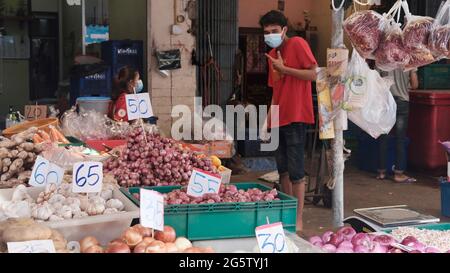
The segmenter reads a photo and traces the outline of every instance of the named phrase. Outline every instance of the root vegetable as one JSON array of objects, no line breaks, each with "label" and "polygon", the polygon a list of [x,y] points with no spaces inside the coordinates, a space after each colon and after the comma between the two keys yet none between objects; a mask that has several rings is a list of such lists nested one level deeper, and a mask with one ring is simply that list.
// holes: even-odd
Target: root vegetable
[{"label": "root vegetable", "polygon": [[131,253],[131,249],[130,248],[127,244],[123,243],[117,243],[113,244],[110,244],[107,248],[105,252],[108,253],[120,253],[124,254]]},{"label": "root vegetable", "polygon": [[155,241],[150,244],[149,245],[146,249],[146,253],[167,253],[167,249],[164,243],[164,242],[159,241]]},{"label": "root vegetable", "polygon": [[88,248],[83,252],[81,253],[90,254],[100,254],[105,253],[105,251],[101,246],[97,245],[94,245]]},{"label": "root vegetable", "polygon": [[132,248],[139,244],[143,240],[143,236],[136,230],[132,228],[128,228],[121,237],[122,240],[131,248]]}]

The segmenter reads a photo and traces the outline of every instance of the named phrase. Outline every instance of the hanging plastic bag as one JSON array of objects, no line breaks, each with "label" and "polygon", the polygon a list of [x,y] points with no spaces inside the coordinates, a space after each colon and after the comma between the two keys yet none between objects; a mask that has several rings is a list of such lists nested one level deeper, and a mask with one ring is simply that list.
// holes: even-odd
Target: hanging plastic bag
[{"label": "hanging plastic bag", "polygon": [[409,64],[410,60],[410,56],[407,51],[404,45],[403,33],[400,24],[391,19],[387,25],[384,32],[383,37],[380,42],[379,46],[375,54],[376,65],[380,69],[384,71],[392,71],[398,69],[403,69]]},{"label": "hanging plastic bag", "polygon": [[390,91],[390,87],[392,86],[393,82],[384,78],[382,78],[378,72],[374,70],[371,70],[366,72],[367,97],[364,106],[360,109],[349,112],[349,119],[363,130],[376,139],[383,134],[388,134],[394,126],[396,122],[396,118],[397,106],[393,97]]},{"label": "hanging plastic bag", "polygon": [[433,26],[433,29],[430,35],[428,44],[429,48],[433,54],[437,59],[450,58],[450,0],[447,0],[441,7],[438,12],[435,22]]},{"label": "hanging plastic bag", "polygon": [[405,1],[401,4],[406,14],[405,18],[407,22],[403,30],[404,47],[408,50],[410,54],[410,58],[409,63],[404,67],[408,70],[416,68],[430,64],[435,62],[436,60],[432,53],[428,47],[428,42],[436,19],[430,17],[418,16],[412,15],[409,9],[408,3]]},{"label": "hanging plastic bag", "polygon": [[164,51],[158,51],[156,52],[158,63],[159,70],[163,71],[166,70],[171,70],[180,69],[181,67],[181,51],[178,49],[174,50]]},{"label": "hanging plastic bag", "polygon": [[349,63],[348,69],[345,77],[346,81],[345,88],[344,109],[351,111],[362,108],[366,104],[367,98],[367,92],[369,88],[367,80],[368,80],[368,74],[371,73],[371,70],[366,62],[359,54],[356,50],[353,50],[352,57]]},{"label": "hanging plastic bag", "polygon": [[379,45],[381,40],[384,27],[384,18],[378,13],[374,11],[370,10],[366,10],[355,13],[347,19],[344,23],[344,29],[349,37],[354,47],[359,53],[363,57],[367,59],[374,59],[374,53],[377,49]]}]

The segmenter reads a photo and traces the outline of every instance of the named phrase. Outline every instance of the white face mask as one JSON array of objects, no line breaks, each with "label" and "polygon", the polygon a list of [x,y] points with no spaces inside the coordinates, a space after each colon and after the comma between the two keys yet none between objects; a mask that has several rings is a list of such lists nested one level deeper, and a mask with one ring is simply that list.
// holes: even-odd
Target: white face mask
[{"label": "white face mask", "polygon": [[281,46],[283,42],[284,31],[284,29],[282,33],[269,34],[265,35],[264,34],[265,41],[268,46],[272,48],[277,48]]}]

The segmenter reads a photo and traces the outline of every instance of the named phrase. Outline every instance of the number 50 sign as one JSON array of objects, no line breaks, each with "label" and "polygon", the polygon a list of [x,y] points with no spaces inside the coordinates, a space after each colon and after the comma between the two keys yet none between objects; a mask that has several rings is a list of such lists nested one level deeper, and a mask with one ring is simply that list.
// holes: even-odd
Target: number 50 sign
[{"label": "number 50 sign", "polygon": [[144,93],[142,94],[135,94],[127,95],[126,98],[127,111],[128,119],[130,120],[143,119],[153,117],[153,112],[151,103],[150,98],[148,93]]}]

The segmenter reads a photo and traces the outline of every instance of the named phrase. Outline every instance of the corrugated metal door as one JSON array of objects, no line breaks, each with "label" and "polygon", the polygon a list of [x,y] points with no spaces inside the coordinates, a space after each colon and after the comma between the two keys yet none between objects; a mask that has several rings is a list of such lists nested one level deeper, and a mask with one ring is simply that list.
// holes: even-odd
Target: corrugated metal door
[{"label": "corrugated metal door", "polygon": [[[232,94],[233,90],[234,66],[235,57],[238,47],[238,0],[197,0],[198,16],[197,49],[198,59],[200,62],[198,77],[198,87],[199,93],[204,99],[204,105],[216,104],[221,106],[225,105]],[[207,64],[211,56],[211,52],[209,44],[209,36],[211,41],[211,47],[215,62]],[[213,67],[216,63],[220,73]]]}]

